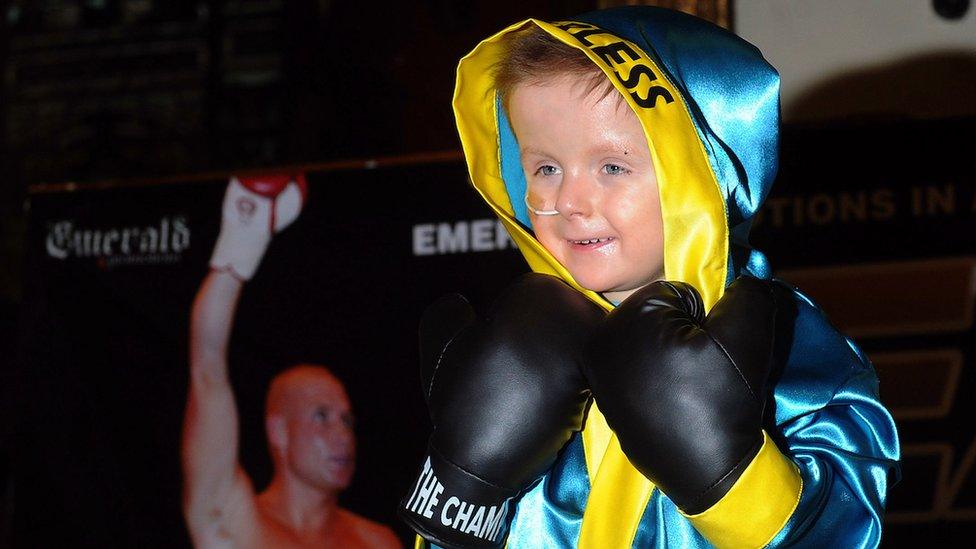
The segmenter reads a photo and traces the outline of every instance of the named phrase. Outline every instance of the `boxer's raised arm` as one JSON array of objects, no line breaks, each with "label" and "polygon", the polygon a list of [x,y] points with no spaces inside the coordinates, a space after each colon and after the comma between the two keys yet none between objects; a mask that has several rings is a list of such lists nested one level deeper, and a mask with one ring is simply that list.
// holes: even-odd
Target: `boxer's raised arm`
[{"label": "boxer's raised arm", "polygon": [[228,374],[227,351],[235,311],[243,283],[227,272],[213,270],[207,275],[195,299],[191,315],[190,332],[190,379],[187,406],[184,418],[182,450],[182,460],[184,480],[184,510],[189,525],[205,520],[227,500],[233,490],[248,488],[235,479],[243,474],[237,472],[238,430],[237,410]]},{"label": "boxer's raised arm", "polygon": [[285,228],[298,216],[305,199],[306,185],[302,175],[278,174],[231,178],[223,201],[221,228],[210,262],[211,270],[201,285],[192,307],[190,323],[190,374],[189,391],[183,426],[182,459],[184,482],[184,510],[188,528],[199,546],[199,538],[229,520],[247,520],[247,509],[253,510],[253,490],[248,477],[238,463],[238,415],[229,375],[227,351],[237,305],[244,282],[254,275],[274,234]]}]

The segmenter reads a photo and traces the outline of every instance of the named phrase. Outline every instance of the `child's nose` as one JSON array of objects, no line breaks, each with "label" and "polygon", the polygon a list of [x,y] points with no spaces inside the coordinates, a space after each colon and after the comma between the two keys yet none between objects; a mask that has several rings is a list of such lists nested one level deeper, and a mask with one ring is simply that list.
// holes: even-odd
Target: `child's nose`
[{"label": "child's nose", "polygon": [[563,179],[560,186],[555,209],[562,215],[566,217],[579,216],[586,217],[592,213],[595,188],[595,179],[584,169],[573,169],[564,171]]}]

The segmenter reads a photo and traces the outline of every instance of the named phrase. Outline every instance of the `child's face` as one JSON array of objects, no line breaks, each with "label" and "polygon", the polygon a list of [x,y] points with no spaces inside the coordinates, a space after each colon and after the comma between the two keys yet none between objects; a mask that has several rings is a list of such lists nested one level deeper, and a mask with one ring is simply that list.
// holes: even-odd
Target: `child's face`
[{"label": "child's face", "polygon": [[602,98],[600,89],[584,96],[585,85],[570,75],[539,85],[523,84],[515,87],[509,98],[509,116],[520,146],[522,162],[530,195],[535,201],[539,194],[551,197],[549,203],[558,215],[530,214],[536,237],[583,287],[601,293],[609,300],[619,302],[644,285],[663,277],[663,225],[656,177],[647,142],[638,118],[615,91]]}]

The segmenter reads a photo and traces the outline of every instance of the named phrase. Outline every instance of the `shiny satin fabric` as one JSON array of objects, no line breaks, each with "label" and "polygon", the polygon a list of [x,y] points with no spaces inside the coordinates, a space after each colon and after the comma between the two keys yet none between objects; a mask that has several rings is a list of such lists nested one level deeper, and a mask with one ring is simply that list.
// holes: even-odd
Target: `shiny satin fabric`
[{"label": "shiny satin fabric", "polygon": [[[783,447],[800,468],[804,487],[798,508],[769,546],[869,548],[880,544],[882,514],[889,480],[897,479],[898,439],[891,417],[877,399],[877,375],[852,344],[828,324],[821,311],[803,296],[798,294],[799,313],[794,325],[798,335],[782,374],[775,387],[775,420]],[[580,436],[574,438],[552,471],[524,496],[517,509],[508,541],[508,547],[576,547],[589,489]],[[711,547],[708,542],[660,491],[654,491],[639,523],[632,547]]]},{"label": "shiny satin fabric", "polygon": [[[503,52],[500,36],[534,24],[566,43],[583,50],[615,85],[642,122],[659,178],[665,233],[665,276],[694,284],[710,308],[735,276],[745,273],[768,279],[771,270],[763,254],[747,245],[749,228],[776,175],[779,126],[779,77],[754,47],[709,23],[675,12],[645,6],[597,11],[560,24],[531,20],[516,24],[485,40],[459,64],[454,109],[473,185],[506,226],[533,270],[557,275],[609,310],[614,305],[577,285],[568,272],[535,240],[522,201],[524,186],[517,141],[494,91],[490,69]],[[713,510],[722,517],[688,517],[631,466],[595,404],[583,432],[570,443],[553,469],[523,497],[518,505],[508,540],[508,547],[684,547],[780,545],[870,547],[878,545],[888,483],[898,477],[898,440],[893,420],[878,400],[876,374],[856,346],[832,328],[815,305],[798,293],[799,312],[790,356],[774,386],[775,422],[766,429],[773,438],[768,447],[777,472],[758,476],[751,487],[740,480]],[[617,40],[632,45],[656,78],[631,91],[614,78],[614,71],[634,69],[608,65],[589,48]],[[630,92],[644,99],[657,84],[673,101],[658,100],[650,109],[631,100]],[[781,501],[787,513],[751,522],[766,512],[771,500]],[[764,534],[747,542],[749,530],[759,528]]]}]

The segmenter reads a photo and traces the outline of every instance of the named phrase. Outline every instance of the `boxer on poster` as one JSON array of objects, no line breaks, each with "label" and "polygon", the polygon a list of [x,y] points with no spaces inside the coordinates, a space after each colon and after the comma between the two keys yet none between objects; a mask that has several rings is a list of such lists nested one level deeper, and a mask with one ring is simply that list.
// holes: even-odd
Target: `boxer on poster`
[{"label": "boxer on poster", "polygon": [[899,444],[892,417],[879,401],[877,375],[853,341],[836,331],[809,298],[774,279],[765,256],[748,244],[748,231],[775,177],[778,161],[779,77],[755,48],[723,29],[687,15],[656,8],[633,7],[594,12],[566,22],[521,21],[484,41],[459,63],[454,109],[472,183],[504,224],[533,270],[504,292],[481,321],[460,297],[442,299],[429,308],[420,324],[423,385],[434,429],[417,479],[401,502],[400,515],[426,540],[445,547],[576,547],[621,549],[629,547],[870,547],[879,545],[888,485],[898,478]]},{"label": "boxer on poster", "polygon": [[338,494],[350,484],[355,465],[355,443],[352,410],[343,385],[326,367],[301,363],[274,376],[267,394],[265,424],[275,474],[268,487],[258,494],[238,460],[238,416],[228,370],[227,349],[236,308],[244,283],[253,276],[273,236],[295,220],[302,208],[306,193],[304,176],[272,175],[249,178],[231,178],[224,199],[221,229],[210,264],[211,268],[196,296],[191,315],[189,393],[184,422],[182,456],[184,479],[184,516],[195,548],[287,548],[291,547],[400,548],[400,542],[390,529],[338,506]]}]

